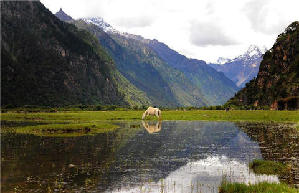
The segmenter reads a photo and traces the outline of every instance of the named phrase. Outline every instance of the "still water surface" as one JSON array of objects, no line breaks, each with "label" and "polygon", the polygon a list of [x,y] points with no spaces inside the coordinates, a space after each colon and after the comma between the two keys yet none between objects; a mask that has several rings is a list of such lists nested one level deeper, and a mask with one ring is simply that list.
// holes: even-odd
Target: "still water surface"
[{"label": "still water surface", "polygon": [[255,183],[261,181],[278,182],[278,176],[256,175],[249,170],[248,163],[254,159],[263,159],[259,142],[254,141],[237,126],[233,123],[227,122],[174,121],[173,121],[165,121],[161,122],[119,122],[120,128],[112,132],[91,136],[69,137],[44,137],[12,133],[3,133],[1,142],[2,158],[2,168],[1,180],[3,192],[137,192],[218,192],[218,187],[223,179],[235,182]]}]

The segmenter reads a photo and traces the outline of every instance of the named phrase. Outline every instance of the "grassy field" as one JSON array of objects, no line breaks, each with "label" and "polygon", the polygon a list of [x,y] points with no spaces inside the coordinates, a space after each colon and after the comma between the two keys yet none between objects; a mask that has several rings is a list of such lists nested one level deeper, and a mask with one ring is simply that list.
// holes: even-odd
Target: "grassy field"
[{"label": "grassy field", "polygon": [[262,183],[254,184],[247,185],[242,183],[231,183],[223,182],[219,189],[219,193],[298,193],[298,190],[289,187],[288,185],[284,184],[279,184],[263,182]]},{"label": "grassy field", "polygon": [[[72,131],[77,131],[79,135],[88,133],[90,134],[107,131],[118,127],[113,122],[123,120],[141,120],[141,118],[143,111],[135,111],[75,111],[53,112],[54,113],[44,112],[29,113],[21,112],[22,113],[13,112],[1,113],[1,118],[2,128],[7,129],[15,128],[18,133],[33,133],[37,135],[42,135],[45,133],[48,135],[52,133],[59,133],[63,136],[68,135],[72,136],[73,135]],[[299,111],[255,111],[235,110],[226,112],[222,110],[201,110],[179,111],[171,110],[173,111],[162,111],[162,120],[191,120],[214,121],[235,121],[274,122],[295,123],[299,127]],[[151,117],[148,119],[156,119],[155,117]]]},{"label": "grassy field", "polygon": [[[218,121],[261,121],[288,122],[299,123],[299,111],[253,111],[238,110],[230,111],[226,112],[222,110],[192,110],[190,111],[162,111],[162,120],[195,120]],[[143,111],[79,111],[75,112],[67,112],[45,113],[16,113],[10,112],[1,114],[1,120],[22,121],[26,120],[43,121],[54,121],[58,122],[69,121],[80,121],[103,120],[140,120],[142,115]]]}]

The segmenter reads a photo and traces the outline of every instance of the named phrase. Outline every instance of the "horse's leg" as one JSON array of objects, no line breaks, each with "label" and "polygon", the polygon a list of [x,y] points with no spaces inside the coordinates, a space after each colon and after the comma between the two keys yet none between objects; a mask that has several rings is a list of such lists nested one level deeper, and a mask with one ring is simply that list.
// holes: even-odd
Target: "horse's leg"
[{"label": "horse's leg", "polygon": [[156,117],[159,119],[160,119],[161,112],[162,111],[158,110],[155,112]]},{"label": "horse's leg", "polygon": [[159,120],[159,111],[155,111],[155,115]]},{"label": "horse's leg", "polygon": [[142,119],[145,119],[146,118],[148,113],[147,112],[146,110],[143,114]]}]

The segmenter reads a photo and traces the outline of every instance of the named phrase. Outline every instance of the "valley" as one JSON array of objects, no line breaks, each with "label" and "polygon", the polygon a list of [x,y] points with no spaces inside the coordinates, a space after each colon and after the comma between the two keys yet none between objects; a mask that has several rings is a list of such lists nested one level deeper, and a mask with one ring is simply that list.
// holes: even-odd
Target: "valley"
[{"label": "valley", "polygon": [[27,0],[23,1],[1,1],[1,191],[5,193],[18,192],[111,192],[118,193],[158,192],[173,193],[177,192],[232,193],[238,192],[259,193],[297,193],[299,188],[299,29],[297,5],[292,0],[278,1],[203,1],[139,1],[102,0],[98,1],[54,1],[46,0],[36,1]]}]

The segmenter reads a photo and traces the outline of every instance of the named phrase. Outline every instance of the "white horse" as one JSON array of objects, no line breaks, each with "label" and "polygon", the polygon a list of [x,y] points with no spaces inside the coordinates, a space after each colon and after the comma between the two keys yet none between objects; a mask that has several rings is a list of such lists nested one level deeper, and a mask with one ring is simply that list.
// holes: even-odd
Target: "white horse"
[{"label": "white horse", "polygon": [[150,115],[153,116],[157,116],[155,117],[160,118],[161,116],[161,110],[159,110],[159,108],[148,107],[148,109],[143,113],[142,118],[143,119],[144,119],[148,116]]}]

